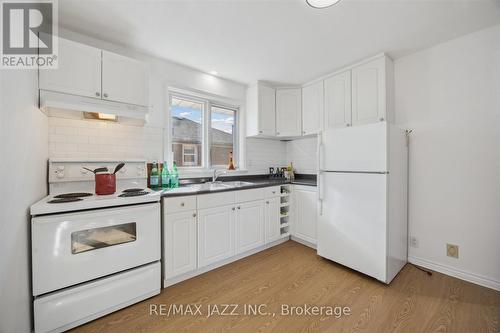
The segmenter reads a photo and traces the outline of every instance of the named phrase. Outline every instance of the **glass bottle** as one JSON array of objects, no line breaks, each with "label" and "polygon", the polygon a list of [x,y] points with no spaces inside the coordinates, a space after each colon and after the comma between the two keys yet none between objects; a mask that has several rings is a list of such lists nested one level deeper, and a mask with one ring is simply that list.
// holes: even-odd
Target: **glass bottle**
[{"label": "glass bottle", "polygon": [[153,162],[150,174],[150,188],[153,189],[158,189],[159,185],[159,176],[157,162]]},{"label": "glass bottle", "polygon": [[166,161],[164,161],[161,173],[161,184],[162,188],[169,188],[170,186],[170,174],[168,168],[168,166]]},{"label": "glass bottle", "polygon": [[235,168],[233,158],[233,154],[232,150],[229,154],[229,161],[228,170],[235,170]]},{"label": "glass bottle", "polygon": [[170,178],[170,187],[173,188],[178,188],[179,186],[179,176],[177,166],[175,161],[174,160],[173,165]]}]

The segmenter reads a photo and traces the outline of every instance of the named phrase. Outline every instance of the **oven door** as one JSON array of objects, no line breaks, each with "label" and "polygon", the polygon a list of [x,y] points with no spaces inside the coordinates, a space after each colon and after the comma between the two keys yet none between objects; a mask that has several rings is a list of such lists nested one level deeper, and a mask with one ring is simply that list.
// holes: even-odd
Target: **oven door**
[{"label": "oven door", "polygon": [[39,295],[149,263],[160,259],[161,251],[160,207],[158,202],[152,204],[112,208],[38,217],[32,218],[32,252],[33,296]]}]

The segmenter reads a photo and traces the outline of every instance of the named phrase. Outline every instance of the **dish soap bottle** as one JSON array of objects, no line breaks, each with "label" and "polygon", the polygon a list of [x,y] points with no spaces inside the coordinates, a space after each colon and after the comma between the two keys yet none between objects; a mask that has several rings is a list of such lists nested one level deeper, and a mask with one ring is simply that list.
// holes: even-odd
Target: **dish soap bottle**
[{"label": "dish soap bottle", "polygon": [[150,188],[154,190],[158,189],[159,185],[159,175],[158,171],[157,162],[153,162],[150,174]]},{"label": "dish soap bottle", "polygon": [[175,161],[174,160],[173,165],[170,178],[170,188],[178,188],[179,186],[179,176],[177,166]]},{"label": "dish soap bottle", "polygon": [[169,188],[170,186],[170,174],[168,170],[168,166],[166,161],[164,161],[161,173],[161,182],[162,188]]},{"label": "dish soap bottle", "polygon": [[232,150],[229,154],[229,161],[228,170],[235,170],[235,168],[233,158],[233,154]]}]

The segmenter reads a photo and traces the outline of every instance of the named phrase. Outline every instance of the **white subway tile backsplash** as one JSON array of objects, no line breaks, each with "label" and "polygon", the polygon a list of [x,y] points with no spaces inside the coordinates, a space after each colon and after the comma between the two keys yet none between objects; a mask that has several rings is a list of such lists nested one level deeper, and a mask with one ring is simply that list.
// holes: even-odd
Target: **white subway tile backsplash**
[{"label": "white subway tile backsplash", "polygon": [[309,137],[307,138],[298,139],[286,142],[286,158],[288,163],[292,162],[297,173],[314,174],[317,172],[317,137]]}]

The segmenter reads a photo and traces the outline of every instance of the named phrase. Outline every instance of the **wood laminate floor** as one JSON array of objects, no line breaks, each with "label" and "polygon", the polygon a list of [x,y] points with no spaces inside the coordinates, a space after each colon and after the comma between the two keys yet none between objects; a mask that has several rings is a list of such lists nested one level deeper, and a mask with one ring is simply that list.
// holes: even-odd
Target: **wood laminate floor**
[{"label": "wood laminate floor", "polygon": [[[75,332],[279,332],[500,332],[500,292],[485,288],[438,273],[430,276],[408,264],[389,286],[317,256],[314,250],[292,241],[280,245],[162,290],[159,295],[74,329]],[[351,313],[338,318],[326,314],[318,315],[287,316],[281,314],[282,304],[295,305],[342,306],[350,308]],[[162,315],[158,306],[158,315],[150,315],[150,307],[163,304],[165,313],[171,304],[184,305],[184,309],[196,310],[190,304],[201,304],[202,315]],[[207,318],[208,305],[217,305],[219,310],[223,310],[223,304],[238,304],[238,316],[215,315]],[[265,315],[244,315],[244,304],[266,304]],[[227,308],[226,312],[232,311],[232,306]]]}]

